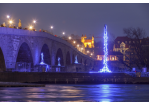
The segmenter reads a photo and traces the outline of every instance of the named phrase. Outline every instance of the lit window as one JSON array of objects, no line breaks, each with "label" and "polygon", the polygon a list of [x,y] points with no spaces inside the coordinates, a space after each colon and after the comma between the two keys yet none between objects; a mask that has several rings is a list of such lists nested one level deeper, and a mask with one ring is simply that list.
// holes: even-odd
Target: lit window
[{"label": "lit window", "polygon": [[116,56],[115,55],[115,60],[117,60]]},{"label": "lit window", "polygon": [[107,57],[107,61],[109,61],[109,57]]},{"label": "lit window", "polygon": [[102,60],[102,57],[99,57],[99,60]]},{"label": "lit window", "polygon": [[114,57],[112,57],[112,61],[114,61]]},{"label": "lit window", "polygon": [[97,55],[97,60],[99,60],[99,55]]}]

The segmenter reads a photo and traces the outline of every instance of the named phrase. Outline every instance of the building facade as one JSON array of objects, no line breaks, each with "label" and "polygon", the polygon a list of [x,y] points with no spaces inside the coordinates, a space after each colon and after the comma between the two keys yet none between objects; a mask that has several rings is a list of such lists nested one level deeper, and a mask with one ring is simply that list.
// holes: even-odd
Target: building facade
[{"label": "building facade", "polygon": [[82,35],[81,40],[82,43],[84,44],[85,48],[94,48],[94,36],[92,36],[92,39],[85,39],[88,37],[86,35]]}]

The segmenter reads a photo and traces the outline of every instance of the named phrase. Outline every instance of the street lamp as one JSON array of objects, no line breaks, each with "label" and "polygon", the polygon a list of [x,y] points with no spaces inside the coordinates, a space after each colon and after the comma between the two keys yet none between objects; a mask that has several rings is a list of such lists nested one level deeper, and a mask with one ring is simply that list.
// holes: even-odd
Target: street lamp
[{"label": "street lamp", "polygon": [[32,30],[34,28],[31,26],[29,26],[29,29]]},{"label": "street lamp", "polygon": [[79,47],[79,44],[76,46]]},{"label": "street lamp", "polygon": [[33,20],[33,23],[34,23],[33,27],[32,26],[29,26],[32,27],[31,29],[33,29],[34,26],[34,31],[35,31],[35,23],[36,23],[36,20]]},{"label": "street lamp", "polygon": [[33,20],[33,23],[36,23],[36,20]]},{"label": "street lamp", "polygon": [[89,51],[86,52],[89,53]]},{"label": "street lamp", "polygon": [[68,37],[69,40],[71,40],[71,37]]},{"label": "street lamp", "polygon": [[49,27],[51,28],[51,32],[53,35],[53,26]]},{"label": "street lamp", "polygon": [[75,44],[77,42],[74,41],[73,43]]},{"label": "street lamp", "polygon": [[13,22],[14,21],[10,20],[9,21],[10,26],[8,27],[12,27],[11,26]]},{"label": "street lamp", "polygon": [[8,22],[11,24],[14,22],[11,20]]},{"label": "street lamp", "polygon": [[7,19],[8,18],[11,16],[7,15]]},{"label": "street lamp", "polygon": [[62,32],[63,36],[65,33],[66,32]]}]

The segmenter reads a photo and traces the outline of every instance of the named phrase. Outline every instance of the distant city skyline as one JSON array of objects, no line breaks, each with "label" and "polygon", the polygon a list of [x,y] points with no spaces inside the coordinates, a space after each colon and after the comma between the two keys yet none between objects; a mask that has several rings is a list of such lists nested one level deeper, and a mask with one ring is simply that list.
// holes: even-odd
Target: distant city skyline
[{"label": "distant city skyline", "polygon": [[[102,3],[57,3],[59,4],[51,3],[41,3],[43,4],[37,3],[31,3],[26,4],[20,3],[22,4],[10,3],[6,4],[4,3],[0,3],[0,21],[1,25],[4,21],[7,25],[8,20],[6,16],[9,15],[14,20],[14,24],[18,27],[19,20],[20,18],[22,25],[23,28],[27,27],[32,24],[33,24],[33,20],[36,20],[35,27],[38,32],[40,28],[51,32],[53,32],[55,36],[56,35],[60,36],[68,36],[72,34],[81,36],[83,33],[83,35],[87,34],[87,37],[91,37],[93,35],[96,37],[103,36],[104,28],[104,24],[107,24],[107,28],[109,40],[112,40],[118,36],[124,36],[123,29],[124,28],[134,27],[135,28],[139,27],[144,29],[148,37],[149,35],[149,5],[147,2],[146,4],[140,3],[124,3],[126,4],[118,3],[106,3],[108,4]],[[100,38],[95,38],[95,42],[99,41]],[[53,26],[53,29],[51,29],[51,26]],[[63,31],[64,32],[66,33],[63,35]]]}]

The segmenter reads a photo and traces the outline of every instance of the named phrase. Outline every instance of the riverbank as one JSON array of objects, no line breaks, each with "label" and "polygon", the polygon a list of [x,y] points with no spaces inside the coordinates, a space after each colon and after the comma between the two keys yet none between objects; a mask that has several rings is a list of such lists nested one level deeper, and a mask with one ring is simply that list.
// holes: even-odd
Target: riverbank
[{"label": "riverbank", "polygon": [[38,84],[26,83],[12,82],[0,82],[0,87],[45,87],[45,85],[43,84]]},{"label": "riverbank", "polygon": [[149,84],[149,77],[133,77],[125,73],[75,73],[57,72],[1,72],[0,75],[0,81],[5,82],[12,82],[29,83],[34,83],[57,84],[108,84],[138,84],[136,83],[143,84]]}]

